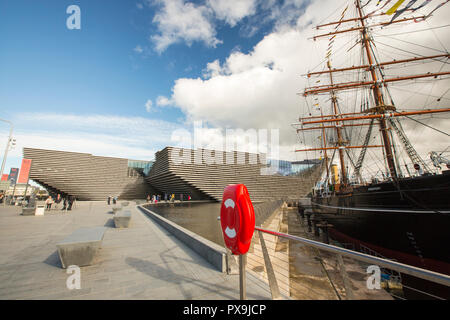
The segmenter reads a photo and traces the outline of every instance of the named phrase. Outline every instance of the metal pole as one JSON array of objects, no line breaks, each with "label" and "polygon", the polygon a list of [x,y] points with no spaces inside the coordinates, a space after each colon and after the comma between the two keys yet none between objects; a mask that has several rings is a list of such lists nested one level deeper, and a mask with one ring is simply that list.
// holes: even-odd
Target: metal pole
[{"label": "metal pole", "polygon": [[16,186],[17,182],[15,182],[13,190],[12,197],[10,203],[11,204],[12,204],[13,200],[15,205],[16,204],[14,200],[15,191],[16,190]]},{"label": "metal pole", "polygon": [[9,137],[7,142],[3,159],[1,168],[0,177],[3,175],[4,169],[6,162],[7,155],[9,148],[11,140],[12,140],[13,126],[12,122],[8,121],[9,120],[0,119],[0,121],[2,121],[10,124],[10,132]]},{"label": "metal pole", "polygon": [[258,231],[258,235],[259,237],[262,250],[268,278],[269,284],[270,289],[272,297],[273,300],[278,299],[280,298],[280,294],[279,289],[277,282],[272,264],[270,260],[270,257],[263,237],[263,233],[260,231]]},{"label": "metal pole", "polygon": [[246,300],[246,274],[245,270],[246,262],[246,254],[242,255],[239,255],[239,271],[240,279],[239,277],[240,289],[240,300]]}]

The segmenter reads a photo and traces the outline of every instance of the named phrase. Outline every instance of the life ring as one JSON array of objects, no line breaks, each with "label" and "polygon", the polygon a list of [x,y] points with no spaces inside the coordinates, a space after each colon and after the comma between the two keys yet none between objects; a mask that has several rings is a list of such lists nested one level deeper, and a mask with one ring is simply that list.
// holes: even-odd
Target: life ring
[{"label": "life ring", "polygon": [[246,186],[242,184],[228,185],[224,190],[220,216],[225,245],[230,249],[233,254],[240,255],[247,253],[250,246],[254,231],[255,225],[255,218],[254,209]]}]

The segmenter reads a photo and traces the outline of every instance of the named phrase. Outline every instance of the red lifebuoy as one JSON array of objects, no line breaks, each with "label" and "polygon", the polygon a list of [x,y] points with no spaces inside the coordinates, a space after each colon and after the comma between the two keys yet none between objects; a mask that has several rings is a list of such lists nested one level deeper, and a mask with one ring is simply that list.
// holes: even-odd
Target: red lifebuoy
[{"label": "red lifebuoy", "polygon": [[221,208],[221,225],[226,246],[231,250],[233,254],[240,255],[247,253],[250,246],[255,226],[255,218],[254,209],[246,186],[242,184],[235,185],[230,185],[225,188]]}]

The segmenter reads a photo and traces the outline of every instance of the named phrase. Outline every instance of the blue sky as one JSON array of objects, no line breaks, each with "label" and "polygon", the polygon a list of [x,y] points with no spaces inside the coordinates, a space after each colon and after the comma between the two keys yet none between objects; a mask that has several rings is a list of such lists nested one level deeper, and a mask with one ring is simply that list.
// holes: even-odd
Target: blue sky
[{"label": "blue sky", "polygon": [[[173,133],[181,129],[192,131],[194,121],[201,121],[209,130],[204,131],[203,138],[206,142],[214,141],[224,128],[261,129],[280,129],[281,159],[300,159],[293,151],[298,141],[292,125],[302,112],[302,104],[297,94],[305,87],[305,80],[299,77],[311,67],[321,62],[327,44],[308,40],[314,33],[312,26],[328,18],[338,18],[350,0],[133,0],[100,1],[96,0],[0,0],[0,118],[12,121],[17,147],[9,153],[6,169],[20,166],[23,146],[92,153],[96,155],[124,157],[144,160],[153,158],[154,152],[174,143]],[[65,10],[71,5],[78,5],[81,11],[81,30],[69,30],[65,23],[70,15]],[[7,124],[0,122],[0,150],[2,157],[9,128]],[[448,6],[442,9],[441,25],[448,13]]]},{"label": "blue sky", "polygon": [[[299,12],[307,1],[298,1],[294,4],[274,3],[270,6],[263,2],[255,0],[242,1],[241,8],[231,7],[224,1],[187,1],[181,0],[129,1],[21,0],[16,1],[2,0],[0,4],[0,92],[1,118],[13,122],[17,148],[10,151],[5,172],[20,164],[21,148],[25,146],[70,150],[112,156],[151,158],[154,152],[170,144],[170,132],[178,128],[190,128],[192,119],[208,122],[208,117],[193,117],[171,99],[175,82],[179,79],[205,79],[208,63],[216,61],[222,63],[234,52],[248,54],[276,25],[275,8],[280,11],[295,7]],[[65,11],[72,4],[79,6],[81,15],[81,29],[69,30],[65,24],[70,15]],[[0,122],[2,151],[6,142],[9,125]],[[167,103],[158,103],[165,96]]]},{"label": "blue sky", "polygon": [[[0,91],[2,105],[7,106],[2,115],[8,119],[19,110],[26,112],[44,111],[82,114],[86,113],[111,114],[127,116],[146,116],[145,102],[149,99],[153,101],[160,95],[169,96],[174,81],[180,77],[200,77],[206,63],[216,59],[224,59],[237,45],[244,53],[261,39],[261,32],[249,38],[239,36],[239,28],[232,28],[226,25],[218,26],[218,32],[223,43],[215,48],[207,47],[203,43],[195,42],[188,46],[184,43],[176,43],[161,53],[155,51],[149,37],[158,30],[151,20],[160,6],[156,4],[138,9],[136,1],[66,1],[56,0],[22,1],[2,1],[0,7],[0,30],[3,44],[0,53]],[[81,10],[81,30],[66,29],[66,8],[72,4],[77,4]],[[175,109],[168,112],[157,112],[151,117],[167,120],[184,116]],[[139,53],[133,49],[142,47],[145,52]]]}]

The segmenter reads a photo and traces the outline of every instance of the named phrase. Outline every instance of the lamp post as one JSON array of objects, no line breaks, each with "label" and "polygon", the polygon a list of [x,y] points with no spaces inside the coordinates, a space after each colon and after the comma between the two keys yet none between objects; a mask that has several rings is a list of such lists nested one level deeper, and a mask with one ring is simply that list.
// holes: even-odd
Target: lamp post
[{"label": "lamp post", "polygon": [[9,120],[0,119],[0,121],[5,122],[10,124],[10,131],[8,139],[6,146],[4,155],[1,167],[0,176],[2,176],[4,171],[4,168],[6,163],[7,155],[10,145],[10,144],[12,141],[13,126],[12,122],[8,121]]}]

